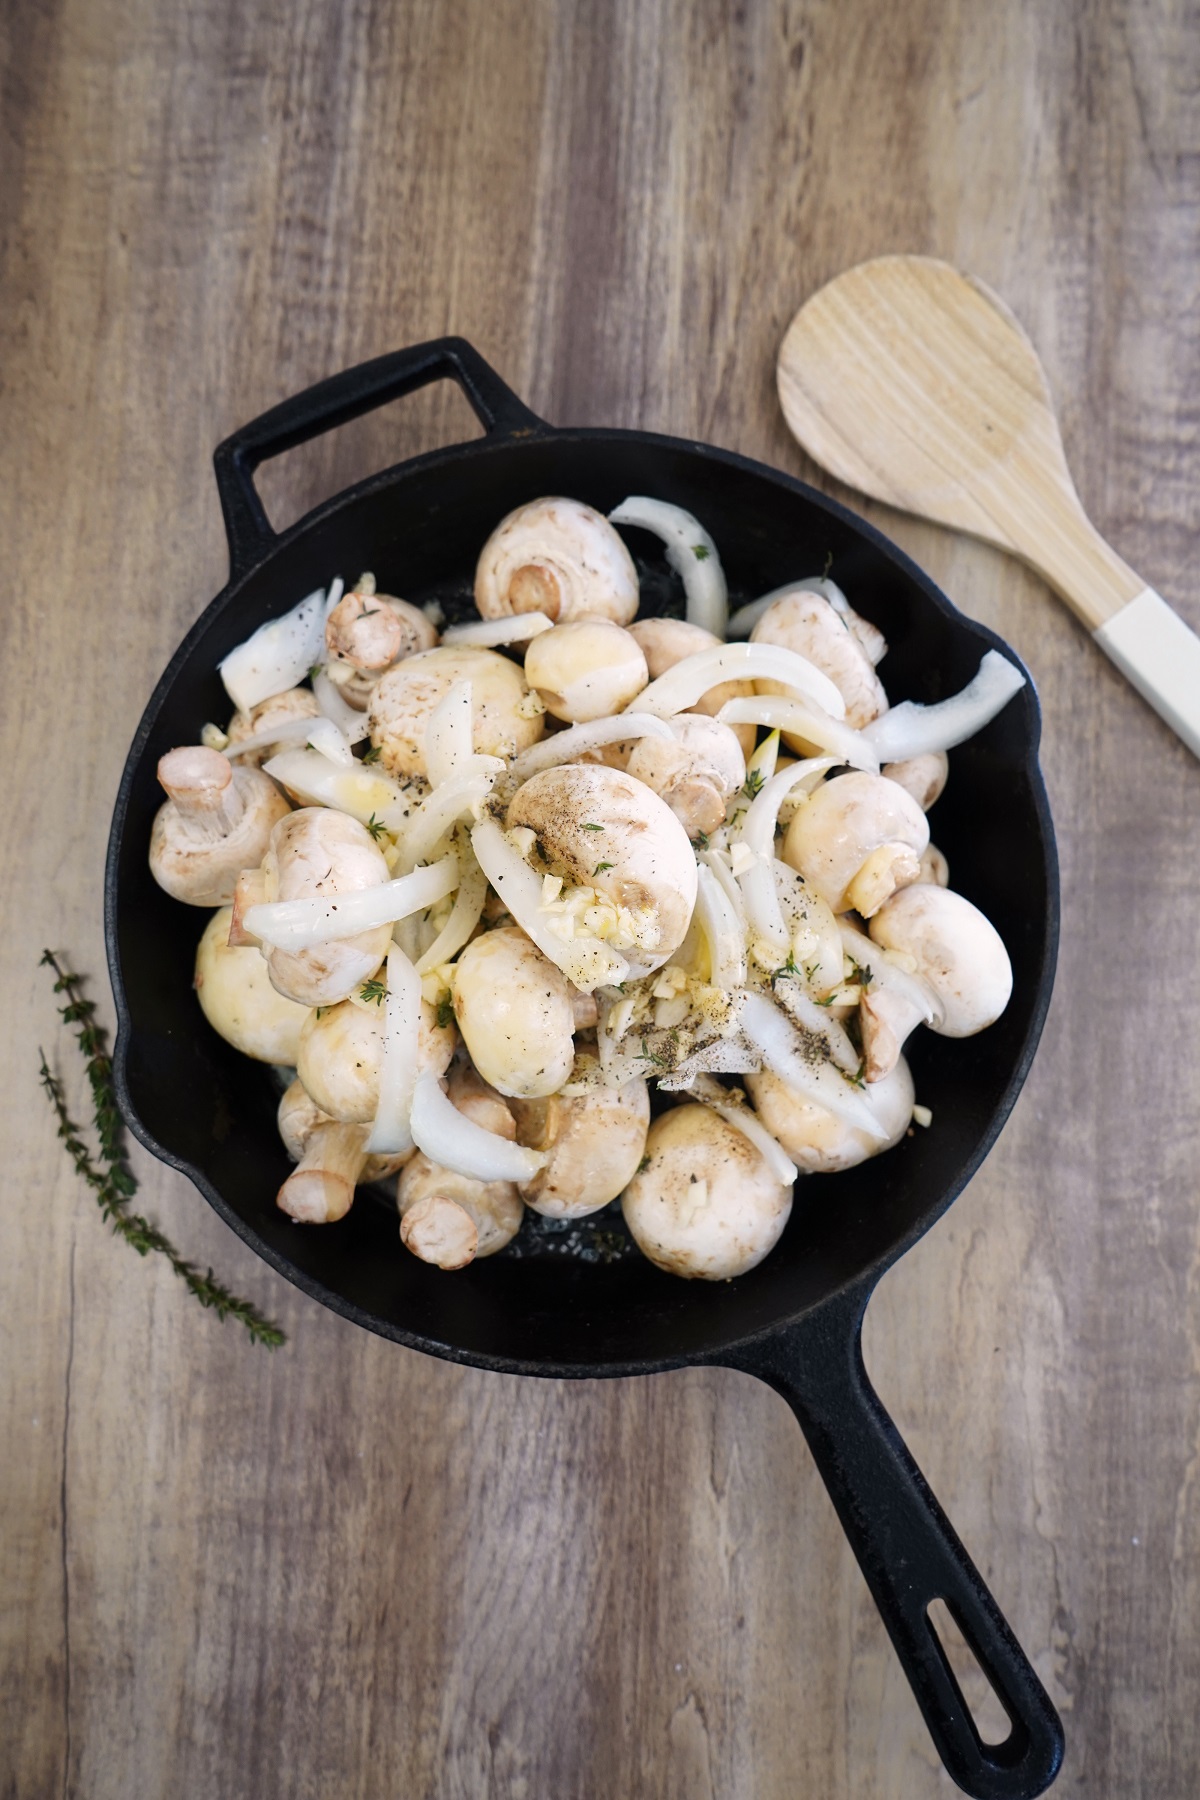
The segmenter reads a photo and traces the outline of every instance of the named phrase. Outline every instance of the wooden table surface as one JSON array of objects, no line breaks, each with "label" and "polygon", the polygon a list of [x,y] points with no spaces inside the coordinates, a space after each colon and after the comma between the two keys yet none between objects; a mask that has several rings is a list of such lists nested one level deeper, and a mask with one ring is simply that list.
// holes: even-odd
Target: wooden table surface
[{"label": "wooden table surface", "polygon": [[[49,942],[93,974],[106,1019],[100,883],[111,806],[134,724],[169,653],[225,577],[226,554],[208,459],[226,432],[321,375],[446,330],[466,335],[553,422],[651,428],[718,442],[830,487],[789,441],[773,390],[773,356],[793,309],[838,269],[891,249],[938,254],[978,274],[1008,299],[1044,355],[1083,502],[1125,558],[1199,626],[1194,567],[1200,378],[1200,17],[1194,4],[768,3],[368,4],[366,0],[10,0],[0,21],[3,645],[5,1024],[0,1040],[8,1165],[0,1227],[3,1430],[0,1453],[0,1792],[5,1796],[371,1796],[620,1800],[645,1796],[920,1800],[951,1792],[791,1414],[751,1378],[709,1371],[577,1386],[492,1376],[403,1352],[323,1311],[258,1263],[183,1180],[135,1153],[145,1212],[287,1327],[289,1345],[270,1355],[193,1303],[160,1259],[141,1262],[110,1236],[63,1155],[35,1076],[39,1042],[81,1091],[38,953]],[[864,505],[964,608],[1008,637],[1035,673],[1045,709],[1044,764],[1063,855],[1063,946],[1049,1028],[1021,1101],[982,1173],[881,1287],[866,1318],[866,1360],[883,1397],[1061,1710],[1069,1743],[1058,1792],[1182,1800],[1200,1785],[1200,959],[1196,958],[1200,769],[1035,578],[987,549]],[[475,430],[462,399],[444,383],[279,461],[261,479],[277,523],[388,461]]]}]

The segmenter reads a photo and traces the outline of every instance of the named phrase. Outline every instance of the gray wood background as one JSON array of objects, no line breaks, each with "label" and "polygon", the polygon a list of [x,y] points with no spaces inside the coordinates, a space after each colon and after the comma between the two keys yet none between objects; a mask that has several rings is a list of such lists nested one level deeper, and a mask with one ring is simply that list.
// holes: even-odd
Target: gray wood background
[{"label": "gray wood background", "polygon": [[[704,1372],[577,1387],[487,1376],[406,1353],[339,1322],[267,1272],[180,1179],[136,1155],[146,1208],[177,1241],[284,1322],[292,1341],[272,1357],[194,1305],[168,1271],[111,1239],[61,1153],[35,1074],[42,1042],[78,1084],[36,956],[49,941],[102,981],[101,868],[114,789],[137,717],[168,654],[226,574],[209,454],[219,437],[278,399],[353,361],[452,329],[471,338],[539,412],[556,422],[639,426],[714,440],[815,478],[784,430],[771,375],[780,333],[804,296],[847,264],[896,248],[942,255],[985,278],[1013,305],[1045,357],[1083,502],[1128,561],[1200,626],[1194,569],[1199,373],[1200,14],[1181,0],[968,0],[423,4],[194,0],[10,0],[0,13],[0,283],[4,1008],[0,1053],[6,1156],[0,1223],[0,1793],[6,1796],[373,1796],[923,1800],[951,1792],[784,1403],[746,1377]],[[974,1185],[883,1284],[867,1315],[866,1355],[877,1385],[1065,1716],[1064,1794],[1183,1800],[1200,1786],[1200,1328],[1200,986],[1196,891],[1200,770],[1034,578],[985,548],[864,508],[1030,663],[1045,702],[1045,769],[1062,839],[1064,950],[1045,1043],[1009,1127]],[[443,385],[281,460],[262,481],[277,523],[378,465],[473,430],[459,397]]]}]

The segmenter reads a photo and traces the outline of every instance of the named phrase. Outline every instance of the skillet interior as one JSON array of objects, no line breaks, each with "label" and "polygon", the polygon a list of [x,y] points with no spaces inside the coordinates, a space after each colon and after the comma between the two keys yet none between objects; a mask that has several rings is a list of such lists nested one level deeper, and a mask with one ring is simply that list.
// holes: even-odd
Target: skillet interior
[{"label": "skillet interior", "polygon": [[[271,555],[215,601],[179,649],[150,703],[131,751],[113,824],[105,915],[119,1022],[116,1074],[128,1122],[150,1149],[189,1174],[224,1218],[275,1267],[323,1302],[383,1335],[458,1360],[546,1375],[619,1373],[718,1357],[729,1346],[797,1316],[861,1278],[875,1279],[954,1199],[998,1133],[1028,1067],[1048,1002],[1057,938],[1057,878],[1053,839],[1036,757],[1040,717],[1030,686],[980,735],[953,753],[951,782],[931,818],[934,839],[948,856],[953,886],[988,912],[1007,944],[1014,968],[1014,997],[1000,1023],[965,1044],[919,1032],[909,1050],[919,1099],[933,1108],[934,1126],[853,1172],[803,1181],[784,1239],[761,1268],[731,1283],[683,1283],[636,1257],[609,1262],[572,1255],[569,1237],[536,1256],[501,1255],[449,1277],[400,1252],[395,1216],[363,1196],[344,1222],[318,1230],[290,1224],[272,1198],[289,1167],[272,1123],[277,1091],[266,1073],[223,1044],[204,1024],[190,988],[194,950],[207,914],[173,903],[151,880],[145,858],[151,821],[162,797],[154,776],[158,756],[230,710],[215,665],[248,632],[330,578],[372,568],[385,592],[465,603],[479,547],[506,510],[543,492],[565,492],[607,511],[629,492],[649,492],[694,510],[719,544],[734,604],[826,564],[857,608],[883,628],[891,647],[881,671],[891,698],[937,699],[965,685],[994,636],[959,615],[910,561],[860,520],[801,484],[729,453],[640,433],[552,432],[442,452],[383,474],[323,507],[282,538]],[[630,537],[655,570],[663,567],[653,540]],[[650,610],[657,610],[673,583],[650,579]]]}]

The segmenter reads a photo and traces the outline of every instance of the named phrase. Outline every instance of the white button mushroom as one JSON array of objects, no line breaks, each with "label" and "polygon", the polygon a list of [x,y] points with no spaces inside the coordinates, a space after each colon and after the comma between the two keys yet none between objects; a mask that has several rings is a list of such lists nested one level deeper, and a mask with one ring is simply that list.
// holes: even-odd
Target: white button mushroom
[{"label": "white button mushroom", "polygon": [[453,999],[455,1018],[479,1075],[502,1094],[530,1098],[551,1095],[567,1081],[574,1061],[573,1010],[570,985],[564,975],[519,929],[506,927],[486,932],[467,945],[454,968]]},{"label": "white button mushroom", "polygon": [[470,681],[472,706],[472,745],[475,752],[510,758],[539,740],[545,730],[542,703],[532,696],[520,667],[496,651],[470,646],[440,647],[407,657],[382,675],[372,694],[368,710],[371,739],[385,768],[394,775],[426,775],[426,730],[432,714],[457,681]]},{"label": "white button mushroom", "polygon": [[[364,826],[348,815],[328,808],[305,808],[289,814],[273,830],[260,879],[242,882],[234,904],[233,941],[249,900],[325,899],[374,887],[389,880],[388,864]],[[391,925],[384,924],[345,938],[325,942],[296,952],[263,946],[273,985],[286,996],[308,1006],[325,1006],[342,1000],[379,967],[391,940]]]},{"label": "white button mushroom", "polygon": [[908,759],[884,764],[880,773],[886,778],[900,784],[916,801],[923,811],[928,812],[944,790],[949,771],[949,758],[945,750],[922,753]]},{"label": "white button mushroom", "polygon": [[607,717],[623,710],[648,683],[647,662],[632,633],[606,619],[588,618],[564,622],[535,637],[528,646],[524,664],[525,678],[555,718],[574,724]]},{"label": "white button mushroom", "polygon": [[272,782],[256,768],[234,767],[222,753],[202,746],[187,746],[170,751],[158,761],[158,779],[169,797],[153,819],[149,856],[150,868],[158,884],[177,900],[208,908],[231,902],[239,872],[262,862],[274,825],[290,813],[289,804]]},{"label": "white button mushroom", "polygon": [[949,884],[949,871],[948,862],[943,852],[931,842],[920,857],[920,872],[917,878],[917,883],[926,883],[946,888]]},{"label": "white button mushroom", "polygon": [[768,1070],[743,1076],[746,1087],[762,1123],[802,1171],[810,1173],[830,1173],[848,1169],[893,1146],[903,1137],[911,1121],[914,1091],[907,1063],[900,1056],[891,1071],[867,1090],[866,1096],[884,1136],[873,1136],[801,1095]]},{"label": "white button mushroom", "polygon": [[[296,743],[294,729],[300,721],[315,719],[320,713],[316,697],[310,688],[294,687],[266,699],[247,712],[236,711],[228,727],[225,754],[236,764],[243,762],[259,767],[278,750]],[[239,744],[252,738],[258,741],[258,748],[243,753],[238,750]],[[266,734],[279,727],[285,734],[280,738],[272,741]]]},{"label": "white button mushroom", "polygon": [[558,908],[565,929],[579,928],[627,955],[642,973],[661,966],[682,943],[690,923],[697,892],[696,862],[686,832],[664,801],[647,786],[623,772],[600,765],[562,765],[537,774],[519,788],[508,807],[507,826],[532,828],[543,867],[568,885],[547,908]]},{"label": "white button mushroom", "polygon": [[[832,680],[846,702],[846,723],[858,730],[888,708],[887,697],[873,666],[847,622],[819,592],[794,591],[775,600],[754,626],[750,641],[780,645],[806,658]],[[786,691],[771,681],[758,682],[759,692],[774,693]]]},{"label": "white button mushroom", "polygon": [[[385,1037],[384,993],[370,986],[364,999],[362,990],[339,1004],[311,1011],[301,1030],[297,1049],[296,1070],[307,1092],[323,1111],[339,1121],[369,1124],[378,1112]],[[440,1077],[448,1067],[457,1041],[453,1025],[439,1025],[434,1007],[421,1000],[417,1060],[418,1072],[431,1072]]]},{"label": "white button mushroom", "polygon": [[345,699],[360,711],[365,709],[382,672],[396,662],[434,647],[439,639],[435,627],[420,609],[396,597],[376,593],[373,576],[363,575],[355,588],[344,595],[326,619],[325,634],[329,676]]},{"label": "white button mushroom", "polygon": [[308,1016],[307,1008],[277,993],[271,983],[265,963],[257,948],[229,946],[228,938],[233,909],[226,907],[214,913],[201,937],[196,956],[194,984],[204,1016],[218,1034],[244,1054],[259,1061],[292,1067],[296,1063],[300,1030]]},{"label": "white button mushroom", "polygon": [[643,1156],[650,1119],[649,1095],[645,1080],[635,1079],[618,1088],[601,1087],[573,1097],[556,1094],[541,1100],[518,1100],[513,1103],[518,1142],[548,1153],[547,1161],[538,1174],[519,1188],[523,1199],[532,1209],[551,1218],[578,1219],[602,1208],[619,1195],[635,1174]]},{"label": "white button mushroom", "polygon": [[923,882],[895,893],[871,920],[869,929],[872,939],[888,950],[912,957],[918,973],[930,984],[944,1008],[943,1020],[931,1027],[942,1035],[957,1038],[973,1035],[997,1020],[1006,1007],[1012,991],[1012,969],[1003,941],[989,920],[971,902],[951,890]]},{"label": "white button mushroom", "polygon": [[356,1183],[382,1180],[398,1172],[410,1153],[388,1156],[368,1156],[365,1146],[368,1134],[365,1126],[336,1121],[316,1106],[299,1080],[294,1081],[282,1097],[277,1114],[278,1127],[288,1153],[299,1164],[277,1192],[277,1205],[294,1220],[305,1223],[332,1223],[346,1215],[352,1203]]},{"label": "white button mushroom", "polygon": [[745,1135],[703,1105],[687,1104],[654,1120],[647,1137],[646,1162],[626,1188],[622,1204],[625,1219],[638,1246],[656,1266],[671,1274],[714,1280],[727,1279],[744,1273],[758,1265],[778,1241],[792,1209],[792,1189],[780,1183],[760,1150]]},{"label": "white button mushroom", "polygon": [[418,1151],[402,1172],[396,1192],[401,1219],[400,1236],[407,1249],[423,1261],[445,1270],[458,1270],[478,1258],[494,1255],[518,1234],[525,1212],[518,1190],[512,1182],[499,1180],[485,1181],[443,1168]]},{"label": "white button mushroom", "polygon": [[746,782],[746,763],[734,730],[715,719],[699,714],[678,714],[666,721],[672,733],[672,740],[654,737],[641,738],[633,747],[625,766],[629,775],[644,782],[663,798],[691,838],[713,833],[725,823],[726,803]]},{"label": "white button mushroom", "polygon": [[[636,619],[628,629],[644,652],[651,681],[656,680],[677,663],[703,650],[718,647],[722,640],[712,632],[687,621],[667,618]],[[754,680],[731,680],[708,690],[691,711],[715,718],[727,701],[754,696],[756,689]],[[756,740],[756,728],[753,724],[731,725],[746,758],[752,754]]]},{"label": "white button mushroom", "polygon": [[919,857],[929,842],[929,827],[921,809],[901,785],[862,771],[852,771],[821,784],[797,810],[787,830],[782,853],[783,861],[798,871],[836,913],[852,908],[869,918],[896,889],[916,880],[920,871]]},{"label": "white button mushroom", "polygon": [[483,546],[475,574],[475,601],[482,619],[494,619],[517,613],[540,612],[555,622],[594,616],[627,625],[637,613],[639,593],[637,573],[624,541],[603,515],[580,501],[548,496],[519,507],[504,518]]}]

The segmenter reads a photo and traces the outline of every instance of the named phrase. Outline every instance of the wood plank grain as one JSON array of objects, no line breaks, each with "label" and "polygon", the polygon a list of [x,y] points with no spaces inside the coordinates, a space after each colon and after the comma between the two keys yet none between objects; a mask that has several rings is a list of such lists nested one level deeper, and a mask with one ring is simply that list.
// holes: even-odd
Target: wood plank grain
[{"label": "wood plank grain", "polygon": [[[773,398],[773,356],[798,302],[842,267],[892,248],[940,255],[982,276],[1017,310],[1046,362],[1083,504],[1117,549],[1192,620],[1199,334],[1194,294],[1200,41],[1194,4],[836,6],[825,0],[409,4],[15,0],[0,23],[2,470],[5,834],[0,880],[8,1024],[0,1039],[8,1159],[0,1231],[3,1433],[0,1463],[0,1794],[348,1796],[820,1796],[913,1800],[951,1792],[794,1425],[781,1402],[745,1377],[713,1371],[577,1386],[487,1376],[395,1350],[320,1310],[258,1265],[181,1179],[136,1155],[145,1206],[181,1245],[283,1320],[292,1342],[271,1359],[191,1304],[169,1273],[111,1241],[63,1160],[36,1082],[36,1043],[58,1041],[47,984],[34,966],[45,940],[101,971],[100,879],[110,805],[136,718],[168,654],[226,572],[208,456],[220,436],[284,395],[354,360],[452,329],[467,334],[541,414],[559,422],[639,426],[722,442],[811,477]],[[988,550],[865,506],[971,612],[1004,632],[1037,675],[1065,878],[1063,963],[1044,1048],[1000,1146],[942,1222],[886,1279],[867,1316],[866,1355],[882,1394],[1056,1699],[1069,1732],[1062,1791],[1185,1800],[1200,1762],[1198,1575],[1200,1060],[1194,871],[1200,771],[1032,577]],[[445,384],[282,459],[260,478],[273,518],[287,519],[358,475],[473,427]]]}]

